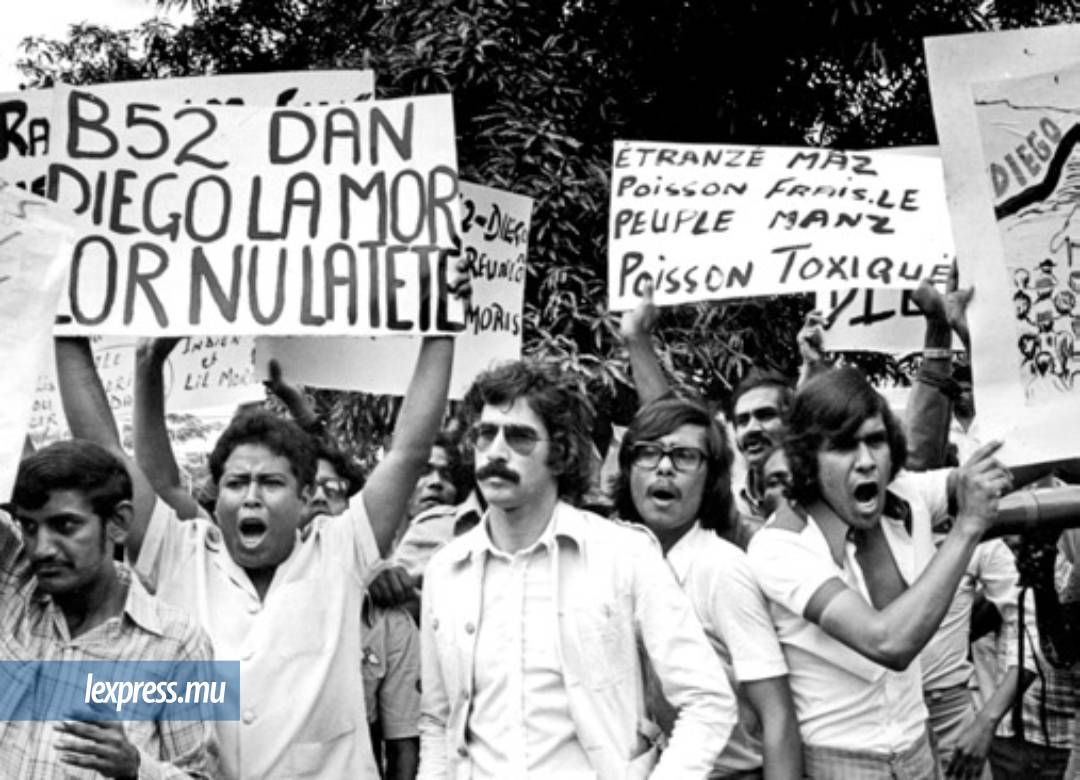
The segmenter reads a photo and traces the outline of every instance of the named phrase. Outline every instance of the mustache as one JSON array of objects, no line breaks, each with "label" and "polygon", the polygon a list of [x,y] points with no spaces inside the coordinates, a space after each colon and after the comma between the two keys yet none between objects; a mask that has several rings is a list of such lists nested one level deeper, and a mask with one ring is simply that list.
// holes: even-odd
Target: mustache
[{"label": "mustache", "polygon": [[482,481],[494,477],[502,479],[515,484],[520,483],[520,477],[518,474],[499,462],[493,462],[482,467],[475,472],[475,481]]},{"label": "mustache", "polygon": [[31,571],[36,572],[42,568],[55,568],[68,567],[68,564],[62,561],[55,559],[39,559],[30,562]]},{"label": "mustache", "polygon": [[753,444],[758,443],[768,446],[772,441],[766,434],[755,431],[746,434],[742,440],[742,446],[745,448]]}]

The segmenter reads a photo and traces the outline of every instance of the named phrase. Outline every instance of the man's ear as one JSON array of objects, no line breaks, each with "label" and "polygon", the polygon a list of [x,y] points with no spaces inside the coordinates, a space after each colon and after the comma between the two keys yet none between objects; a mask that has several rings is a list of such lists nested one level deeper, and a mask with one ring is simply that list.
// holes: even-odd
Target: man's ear
[{"label": "man's ear", "polygon": [[314,488],[310,485],[304,485],[300,490],[299,496],[302,501],[306,504],[310,501],[314,493]]},{"label": "man's ear", "polygon": [[125,544],[128,532],[133,519],[134,509],[131,501],[126,500],[118,503],[106,523],[106,530],[108,538],[115,544],[121,546]]}]

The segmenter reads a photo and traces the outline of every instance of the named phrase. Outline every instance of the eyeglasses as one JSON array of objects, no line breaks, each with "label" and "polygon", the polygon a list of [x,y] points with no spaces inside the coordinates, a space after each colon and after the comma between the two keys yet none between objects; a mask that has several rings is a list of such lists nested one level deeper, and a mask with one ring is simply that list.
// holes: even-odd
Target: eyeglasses
[{"label": "eyeglasses", "polygon": [[501,431],[505,442],[516,453],[523,456],[531,454],[538,442],[545,440],[536,430],[529,426],[518,424],[507,424],[503,425],[487,422],[478,422],[469,429],[468,440],[477,451],[484,451],[490,448]]},{"label": "eyeglasses", "polygon": [[315,487],[317,491],[320,487],[329,499],[340,499],[347,495],[349,488],[349,484],[348,480],[337,478],[323,478],[315,480]]},{"label": "eyeglasses", "polygon": [[685,446],[663,446],[654,442],[642,442],[634,445],[632,449],[633,455],[633,465],[648,469],[653,469],[657,468],[662,458],[667,456],[675,469],[681,472],[695,471],[700,468],[706,457],[704,452],[697,447]]}]

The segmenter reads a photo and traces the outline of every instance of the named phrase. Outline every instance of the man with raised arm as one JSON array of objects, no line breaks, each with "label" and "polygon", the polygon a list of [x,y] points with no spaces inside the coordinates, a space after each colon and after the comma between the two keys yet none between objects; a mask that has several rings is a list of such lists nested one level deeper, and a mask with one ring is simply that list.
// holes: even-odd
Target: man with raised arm
[{"label": "man with raised arm", "polygon": [[[761,471],[766,458],[782,441],[787,429],[786,422],[795,388],[795,381],[775,371],[755,369],[750,371],[736,387],[732,395],[729,421],[733,428],[735,446],[742,459],[741,467],[733,470],[733,493],[738,511],[745,517],[758,519],[751,530],[755,530],[766,517]],[[621,332],[627,346],[635,386],[642,404],[646,404],[671,392],[652,343],[652,333],[656,325],[658,313],[652,299],[652,286],[647,284],[643,296],[636,309],[624,314],[621,321]],[[802,360],[800,383],[824,369],[826,361],[822,345],[823,317],[816,311],[808,314],[797,336],[797,343]]]},{"label": "man with raised arm", "polygon": [[[804,747],[806,773],[815,778],[889,778],[919,780],[940,776],[927,733],[919,664],[913,662],[941,623],[977,543],[997,511],[997,498],[1012,486],[1010,474],[993,456],[1000,443],[989,443],[947,480],[896,480],[906,456],[904,436],[888,405],[856,368],[840,368],[812,377],[795,396],[786,444],[791,463],[793,503],[781,507],[749,545],[750,564],[767,598],[787,661]],[[950,482],[958,499],[954,525],[935,553],[930,538],[931,516],[946,505]]]},{"label": "man with raised arm", "polygon": [[[611,521],[572,506],[588,490],[591,474],[591,409],[580,386],[553,365],[517,360],[481,374],[468,396],[476,481],[488,505],[478,525],[444,546],[428,564],[423,598],[421,628],[422,682],[421,777],[595,777],[611,780],[649,776],[677,778],[706,777],[736,722],[735,697],[688,601],[665,563],[655,539],[644,527]],[[643,683],[646,658],[678,716],[669,742],[656,765],[658,729],[646,716]]]},{"label": "man with raised arm", "polygon": [[[148,482],[132,464],[136,490],[136,509],[126,546],[137,572],[160,598],[190,611],[210,634],[218,658],[241,661],[241,717],[239,723],[218,724],[226,777],[376,777],[363,705],[361,670],[361,603],[364,573],[371,560],[371,535],[380,554],[389,549],[444,412],[454,344],[448,337],[425,337],[398,422],[393,446],[341,518],[316,517],[301,534],[299,528],[315,473],[315,455],[309,435],[292,422],[259,411],[236,418],[218,440],[210,459],[211,474],[217,487],[216,525],[202,518],[182,523],[164,501],[156,501]],[[120,451],[110,412],[85,339],[58,344],[61,390],[72,433]],[[458,291],[467,295],[467,284],[457,284]]]}]

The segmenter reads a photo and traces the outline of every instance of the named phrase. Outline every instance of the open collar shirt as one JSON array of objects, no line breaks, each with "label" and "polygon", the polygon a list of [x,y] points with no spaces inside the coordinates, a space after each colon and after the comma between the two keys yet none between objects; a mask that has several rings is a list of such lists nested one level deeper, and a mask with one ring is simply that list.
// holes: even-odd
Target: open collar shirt
[{"label": "open collar shirt", "polygon": [[363,576],[371,557],[371,534],[361,492],[351,499],[348,512],[338,517],[319,516],[300,534],[289,557],[279,565],[264,599],[260,600],[246,572],[231,559],[218,527],[202,519],[182,521],[160,500],[149,525],[135,569],[160,598],[189,612],[210,634],[218,660],[240,660],[241,696],[240,722],[217,722],[225,778],[377,777],[365,715],[361,658]]},{"label": "open collar shirt", "polygon": [[[3,660],[12,658],[51,661],[204,661],[213,658],[208,636],[185,614],[150,596],[126,566],[116,563],[118,577],[127,590],[122,613],[74,638],[61,611],[48,595],[38,590],[26,564],[17,530],[6,516],[0,519],[0,577],[7,577],[0,599],[0,634],[7,642]],[[218,752],[212,723],[205,721],[162,721],[125,721],[124,734],[140,753],[139,780],[217,777]],[[54,731],[55,722],[23,720],[0,723],[0,778],[72,779],[101,777],[97,772],[62,763],[54,743],[63,736]],[[79,679],[69,683],[80,691],[86,682]],[[0,696],[12,694],[10,684],[5,684]]]},{"label": "open collar shirt", "polygon": [[[812,595],[829,580],[838,578],[872,604],[852,539],[845,540],[842,563],[837,566],[822,530],[808,514],[800,531],[778,528],[771,520],[751,541],[748,553],[752,569],[766,597],[789,670],[789,678],[804,744],[885,754],[903,751],[916,743],[925,734],[927,712],[923,702],[921,667],[917,659],[901,672],[892,671],[854,651],[803,616]],[[945,471],[900,475],[890,486],[885,516],[881,520],[883,534],[904,582],[913,583],[934,554],[931,529],[938,502],[927,498],[942,492],[948,475]]]},{"label": "open collar shirt", "polygon": [[[737,719],[733,692],[692,608],[664,561],[655,539],[644,528],[606,519],[559,502],[553,515],[550,563],[550,631],[576,736],[597,778],[670,777],[706,777]],[[468,732],[477,693],[478,629],[484,619],[484,581],[489,545],[485,522],[453,541],[433,557],[427,571],[421,626],[422,683],[421,777],[470,777],[474,769]],[[639,642],[655,668],[667,699],[680,711],[674,732],[652,775],[658,731],[645,714],[642,669],[638,654]]]}]

